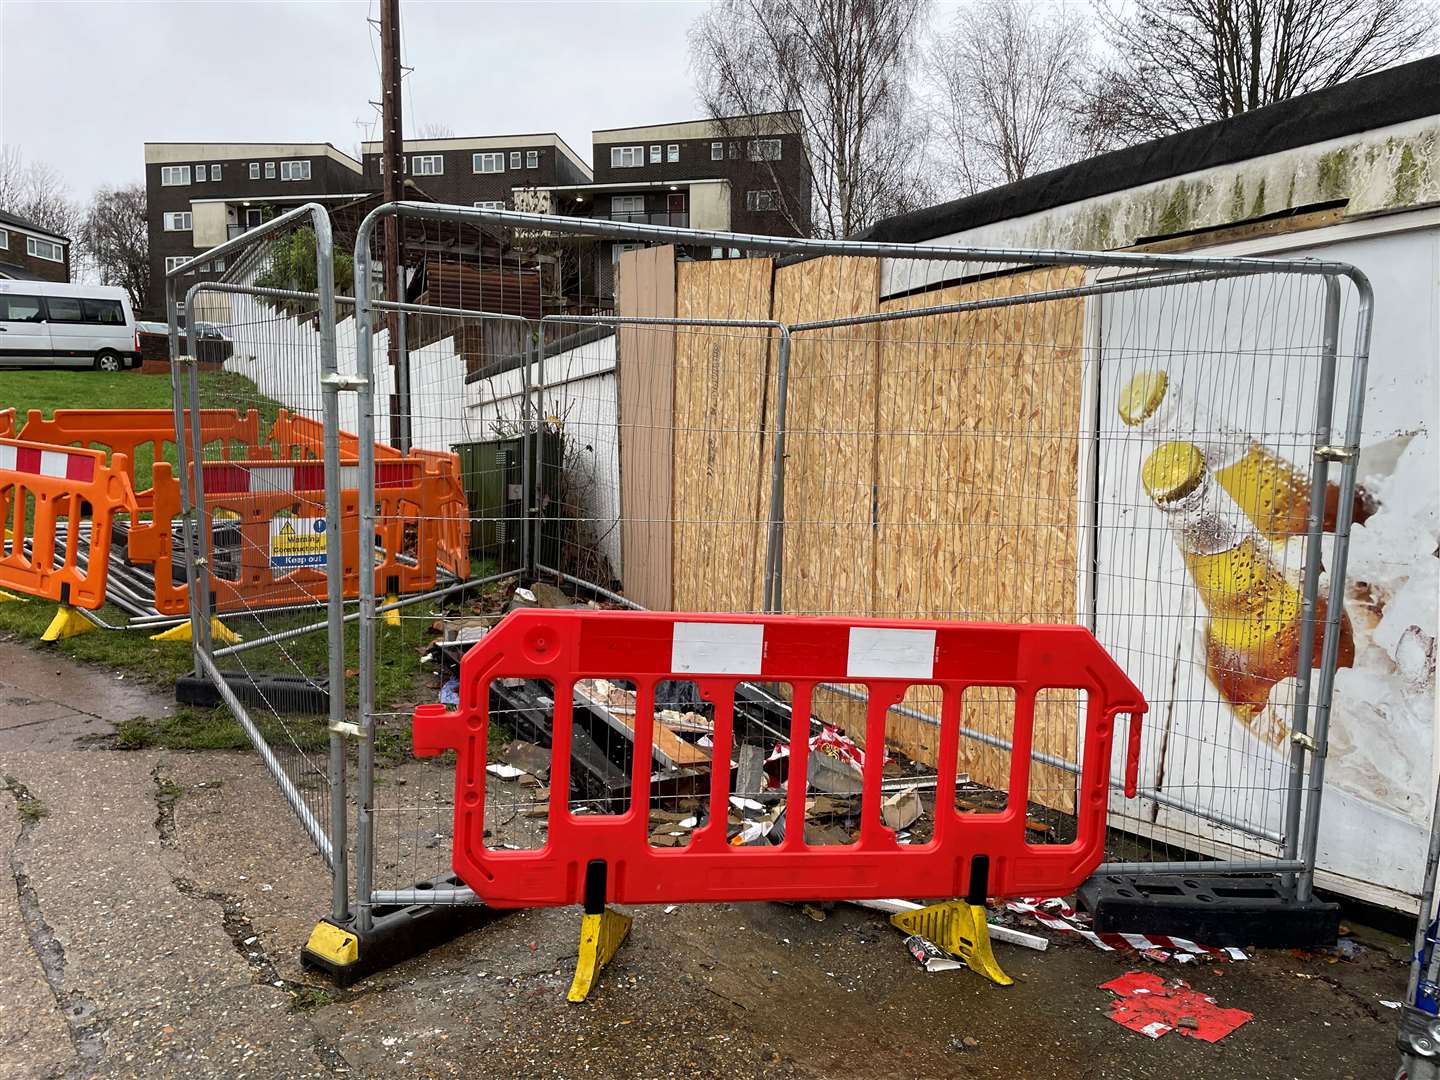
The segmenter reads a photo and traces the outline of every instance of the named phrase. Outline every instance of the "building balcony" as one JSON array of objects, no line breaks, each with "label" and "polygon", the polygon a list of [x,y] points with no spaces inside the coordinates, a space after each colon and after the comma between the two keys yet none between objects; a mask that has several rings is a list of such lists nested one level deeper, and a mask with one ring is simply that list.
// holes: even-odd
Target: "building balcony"
[{"label": "building balcony", "polygon": [[240,236],[244,233],[259,226],[253,224],[227,224],[227,240],[232,240]]},{"label": "building balcony", "polygon": [[689,212],[601,212],[591,215],[596,218],[618,222],[685,228],[689,227]]}]

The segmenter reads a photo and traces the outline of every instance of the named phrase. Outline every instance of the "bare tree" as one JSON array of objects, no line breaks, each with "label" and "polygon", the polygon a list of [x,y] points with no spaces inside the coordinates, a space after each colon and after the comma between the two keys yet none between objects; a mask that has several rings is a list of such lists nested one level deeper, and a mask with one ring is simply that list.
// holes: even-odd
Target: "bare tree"
[{"label": "bare tree", "polygon": [[1123,8],[1100,8],[1102,25],[1117,62],[1098,85],[1093,104],[1129,139],[1157,137],[1228,117],[1368,74],[1420,54],[1433,39],[1434,12],[1424,0],[1139,0]]},{"label": "bare tree", "polygon": [[417,130],[412,137],[419,139],[438,139],[454,137],[454,131],[451,126],[442,122],[430,121],[419,125]]},{"label": "bare tree", "polygon": [[121,286],[126,290],[136,311],[140,310],[148,300],[150,276],[145,188],[138,183],[117,188],[101,188],[96,194],[86,216],[82,232],[83,247],[102,284]]},{"label": "bare tree", "polygon": [[19,147],[8,145],[0,149],[0,208],[31,222],[45,230],[69,238],[77,238],[83,218],[80,208],[71,198],[68,186],[54,168],[44,162],[26,161]]},{"label": "bare tree", "polygon": [[[763,130],[747,131],[747,116],[794,112],[796,133],[803,139],[811,172],[812,204],[807,222],[804,207],[790,204],[780,183],[781,212],[799,233],[833,237],[852,235],[880,217],[914,207],[927,195],[920,170],[924,139],[918,127],[908,80],[916,53],[916,37],[925,9],[924,0],[716,0],[691,28],[691,52],[699,96],[708,113],[733,128],[737,140],[752,134],[776,134],[774,116]],[[780,167],[761,159],[754,164],[776,175]]]},{"label": "bare tree", "polygon": [[925,52],[926,100],[935,122],[941,172],[963,194],[971,194],[1070,163],[1094,151],[1083,121],[1084,82],[1090,59],[1089,34],[1082,16],[1074,9],[1033,0],[980,0],[956,9],[949,24],[938,33]]}]

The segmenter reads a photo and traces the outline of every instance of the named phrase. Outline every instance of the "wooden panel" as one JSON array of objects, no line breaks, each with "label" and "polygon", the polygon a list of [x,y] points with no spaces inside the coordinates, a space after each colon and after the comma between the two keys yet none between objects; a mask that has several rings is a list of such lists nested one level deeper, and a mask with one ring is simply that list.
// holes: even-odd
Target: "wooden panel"
[{"label": "wooden panel", "polygon": [[[621,575],[625,594],[646,607],[663,611],[672,607],[672,558],[671,541],[675,336],[670,328],[620,327],[617,342],[617,368],[621,505]],[[666,246],[630,251],[621,256],[616,304],[619,315],[674,317],[676,308],[674,248]]]},{"label": "wooden panel", "polygon": [[[751,611],[759,608],[769,463],[768,412],[773,380],[771,334],[762,328],[680,328],[675,337],[674,597],[676,609],[702,611]],[[677,315],[692,318],[769,320],[773,265],[769,258],[684,262],[677,267]]]},{"label": "wooden panel", "polygon": [[[875,614],[1022,622],[1075,621],[1076,493],[1080,416],[1083,300],[1066,300],[883,323],[879,409]],[[1068,268],[1009,275],[881,304],[883,311],[933,306],[1080,284],[1083,271]],[[1074,710],[1052,703],[1037,710],[1034,746],[1075,761],[1077,728]],[[1008,755],[962,739],[960,768],[982,784],[1004,786]],[[1073,811],[1073,783],[1065,772],[1037,764],[1033,789],[1045,792],[1057,810]],[[892,716],[891,742],[934,755],[934,729],[920,722]],[[995,711],[999,704],[980,702],[965,711],[968,725],[997,734],[1008,734],[1011,720]],[[906,702],[932,714],[934,692],[914,690]]]}]

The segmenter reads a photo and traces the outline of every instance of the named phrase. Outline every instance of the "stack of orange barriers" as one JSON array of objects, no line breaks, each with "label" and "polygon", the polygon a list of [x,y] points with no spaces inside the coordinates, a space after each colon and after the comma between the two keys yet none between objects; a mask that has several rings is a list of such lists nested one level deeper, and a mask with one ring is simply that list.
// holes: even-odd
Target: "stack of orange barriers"
[{"label": "stack of orange barriers", "polygon": [[[166,455],[176,448],[171,410],[61,409],[48,418],[32,410],[17,435],[13,408],[0,415],[0,589],[93,610],[105,603],[110,550],[117,522],[127,527],[126,561],[154,572],[156,612],[178,616],[188,612],[188,585],[177,569],[177,519],[181,512],[180,484]],[[322,424],[281,409],[267,426],[259,413],[213,409],[200,412],[201,453],[186,445],[183,460],[202,459],[204,522],[216,611],[224,613],[323,601],[327,590],[322,543],[310,559],[276,559],[276,537],[286,533],[286,523],[315,535],[325,514]],[[469,514],[456,454],[419,450],[405,456],[391,446],[376,445],[377,592],[414,593],[439,588],[445,575],[463,581],[469,574]],[[342,432],[344,555],[342,571],[347,598],[358,596],[359,439]],[[149,486],[141,486],[144,465],[149,465]]]}]

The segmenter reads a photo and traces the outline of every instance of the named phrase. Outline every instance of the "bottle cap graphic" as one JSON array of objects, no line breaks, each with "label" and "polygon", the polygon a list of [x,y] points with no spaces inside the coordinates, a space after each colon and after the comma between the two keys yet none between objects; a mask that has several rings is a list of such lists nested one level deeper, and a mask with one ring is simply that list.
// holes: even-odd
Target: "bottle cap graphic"
[{"label": "bottle cap graphic", "polygon": [[1129,426],[1136,426],[1144,422],[1159,408],[1168,387],[1168,376],[1166,372],[1159,370],[1143,372],[1133,377],[1121,391],[1118,408],[1122,420]]},{"label": "bottle cap graphic", "polygon": [[1167,442],[1156,448],[1146,459],[1141,470],[1142,483],[1152,499],[1161,504],[1171,503],[1193,492],[1200,484],[1205,474],[1205,460],[1199,449],[1190,442]]}]

